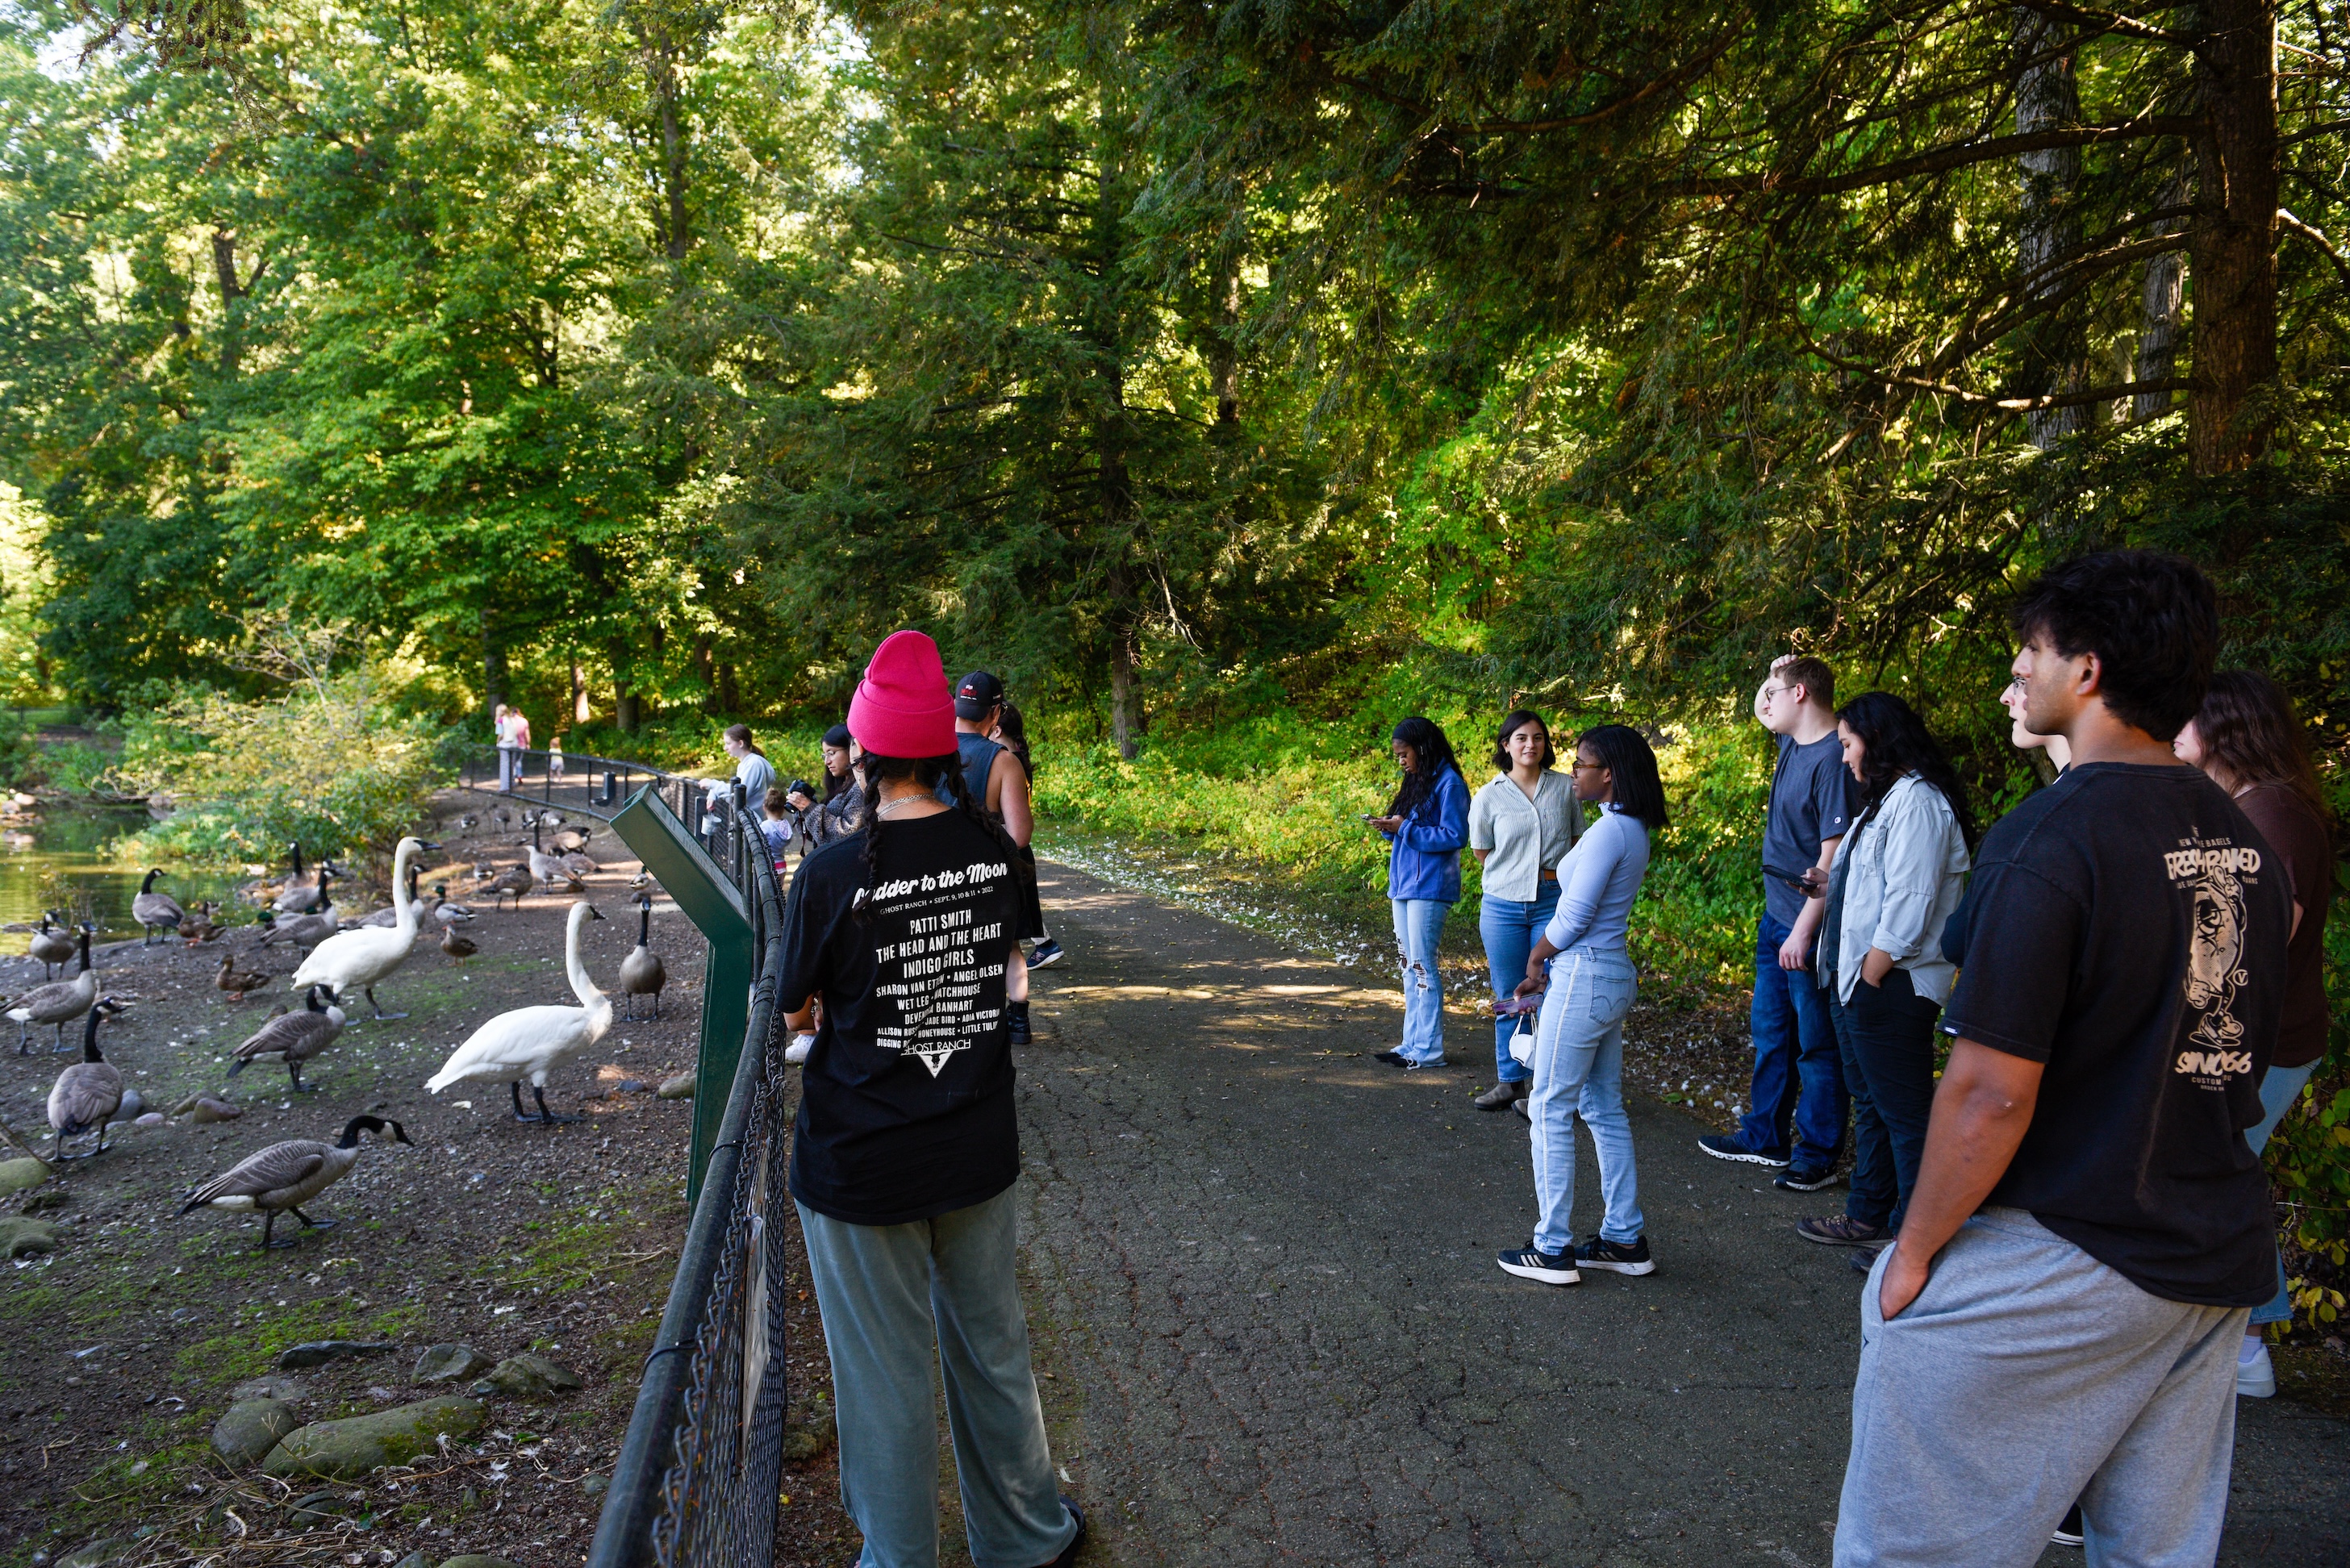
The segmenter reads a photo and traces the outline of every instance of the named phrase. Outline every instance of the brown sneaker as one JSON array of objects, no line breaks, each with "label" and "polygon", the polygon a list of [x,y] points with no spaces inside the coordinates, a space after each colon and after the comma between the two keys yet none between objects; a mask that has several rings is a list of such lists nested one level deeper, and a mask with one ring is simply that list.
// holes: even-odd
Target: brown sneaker
[{"label": "brown sneaker", "polygon": [[1843,1215],[1808,1219],[1798,1221],[1795,1228],[1804,1239],[1828,1245],[1875,1247],[1892,1241],[1894,1232],[1888,1229],[1866,1223]]},{"label": "brown sneaker", "polygon": [[1501,1083],[1474,1097],[1472,1103],[1480,1111],[1497,1112],[1508,1109],[1516,1101],[1525,1098],[1530,1093],[1530,1080],[1520,1080],[1511,1083]]}]

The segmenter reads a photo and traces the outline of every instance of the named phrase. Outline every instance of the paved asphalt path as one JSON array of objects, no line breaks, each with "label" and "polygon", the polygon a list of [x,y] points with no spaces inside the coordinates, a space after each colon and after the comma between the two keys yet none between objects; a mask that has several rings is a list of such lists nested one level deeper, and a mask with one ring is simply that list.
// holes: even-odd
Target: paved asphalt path
[{"label": "paved asphalt path", "polygon": [[[1097,1521],[1087,1563],[1825,1565],[1830,1555],[1858,1345],[1858,1285],[1843,1251],[1801,1241],[1791,1223],[1842,1199],[1778,1193],[1759,1168],[1725,1166],[1695,1148],[1701,1123],[1659,1104],[1634,1104],[1644,1208],[1659,1272],[1555,1289],[1503,1276],[1492,1255],[1526,1239],[1533,1219],[1525,1123],[1471,1107],[1471,1089],[1491,1082],[1490,1035],[1461,1017],[1447,1019],[1458,1070],[1403,1074],[1369,1059],[1399,1037],[1399,1000],[1384,972],[1335,968],[1232,926],[1047,865],[1044,896],[1069,957],[1038,988],[1039,1039],[1024,1055],[1022,1107],[1032,1312],[1056,1456]],[[2227,1564],[2350,1562],[2350,1428],[2283,1401],[2242,1402]],[[1597,1179],[1584,1142],[1577,1231],[1596,1228]],[[2079,1564],[2082,1553],[2051,1549],[2048,1563]]]}]

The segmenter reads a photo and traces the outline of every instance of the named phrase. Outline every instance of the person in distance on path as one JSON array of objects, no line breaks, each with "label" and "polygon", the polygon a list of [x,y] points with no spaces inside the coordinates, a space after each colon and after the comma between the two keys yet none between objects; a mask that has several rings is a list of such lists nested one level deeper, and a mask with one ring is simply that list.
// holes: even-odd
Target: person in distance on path
[{"label": "person in distance on path", "polygon": [[[974,670],[957,683],[954,698],[955,738],[964,789],[988,816],[1002,824],[1019,854],[1023,881],[1022,909],[1014,935],[1021,940],[1042,940],[1045,931],[1036,887],[1035,857],[1031,844],[1034,829],[1028,772],[1009,747],[992,738],[1005,704],[1003,683],[990,672]],[[1028,964],[1020,959],[1015,942],[1014,968],[1007,977],[1007,1011],[1012,1044],[1024,1046],[1030,1042]]]},{"label": "person in distance on path", "polygon": [[854,697],[847,722],[863,748],[872,807],[862,833],[827,845],[801,864],[785,910],[777,1000],[795,1032],[814,1031],[793,1137],[790,1177],[834,1374],[843,1502],[864,1535],[860,1568],[935,1568],[939,1553],[934,1368],[943,1386],[972,1559],[982,1568],[1066,1568],[1084,1536],[1083,1514],[1057,1493],[1017,1282],[1014,1185],[1020,1172],[1014,1065],[1003,1008],[1021,904],[1016,846],[963,787],[951,698],[936,645],[920,632],[901,629],[880,644]]},{"label": "person in distance on path", "polygon": [[2026,590],[2015,613],[2025,724],[2069,742],[2072,767],[2000,821],[1981,846],[1966,961],[1940,1025],[1952,1043],[1905,1220],[1863,1288],[1861,1355],[1834,1557],[1840,1568],[2026,1568],[2078,1497],[2090,1564],[2209,1564],[2216,1554],[2230,1489],[2236,1355],[2249,1313],[2274,1289],[2274,1238],[2266,1178],[2244,1135],[2262,1119],[2259,1088],[2286,998],[2289,881],[2248,817],[2217,784],[2171,755],[2169,742],[2202,703],[2219,630],[2214,595],[2203,575],[2178,557],[2132,551],[2087,556],[2050,569]]},{"label": "person in distance on path", "polygon": [[1700,1149],[1718,1158],[1779,1169],[1775,1186],[1807,1192],[1832,1185],[1848,1108],[1838,1048],[1825,998],[1809,973],[1824,909],[1817,896],[1859,803],[1858,787],[1845,766],[1834,712],[1834,673],[1819,659],[1788,655],[1776,659],[1755,698],[1755,716],[1774,737],[1777,757],[1767,808],[1763,852],[1764,909],[1758,922],[1751,1020],[1754,1065],[1748,1109],[1734,1134],[1700,1136]]},{"label": "person in distance on path", "polygon": [[[1572,776],[1578,799],[1600,810],[1562,863],[1557,909],[1528,958],[1519,996],[1544,995],[1532,1053],[1533,1090],[1523,1107],[1528,1116],[1539,1219],[1527,1247],[1500,1254],[1497,1262],[1508,1273],[1555,1285],[1574,1285],[1586,1267],[1640,1276],[1654,1272],[1641,1212],[1630,1127],[1621,1091],[1625,1022],[1637,991],[1637,975],[1625,947],[1628,919],[1648,865],[1650,833],[1667,825],[1666,804],[1653,753],[1636,730],[1609,724],[1586,732],[1576,743]],[[1605,1217],[1590,1241],[1577,1245],[1571,1231],[1575,1157],[1574,1126],[1578,1114],[1591,1132],[1601,1176]]]},{"label": "person in distance on path", "polygon": [[1405,1005],[1404,1038],[1398,1047],[1377,1054],[1376,1059],[1402,1069],[1414,1070],[1444,1065],[1442,998],[1438,950],[1443,923],[1461,893],[1460,850],[1467,843],[1469,794],[1451,746],[1442,729],[1426,717],[1411,716],[1399,722],[1392,732],[1389,751],[1403,777],[1386,815],[1365,819],[1391,842],[1388,889]]}]

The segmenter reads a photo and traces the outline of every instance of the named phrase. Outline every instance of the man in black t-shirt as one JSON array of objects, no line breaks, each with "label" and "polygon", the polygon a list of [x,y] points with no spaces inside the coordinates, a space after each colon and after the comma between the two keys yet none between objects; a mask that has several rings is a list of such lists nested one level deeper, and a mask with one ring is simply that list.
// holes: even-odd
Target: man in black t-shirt
[{"label": "man in black t-shirt", "polygon": [[2218,1549],[2232,1453],[2235,1349],[2249,1314],[2273,1288],[2273,1230],[2265,1179],[2243,1136],[2262,1116],[2257,1090],[2282,1010],[2291,905],[2281,867],[2225,792],[2171,755],[2168,742],[2201,701],[2218,635],[2212,589],[2198,570],[2173,556],[2116,551],[2054,567],[2029,589],[2016,617],[2026,727],[2070,742],[2072,768],[2000,822],[1981,846],[1966,963],[1941,1023],[1955,1044],[1937,1095],[1918,1182],[1898,1241],[1880,1257],[1863,1298],[1863,1353],[1835,1548],[1837,1565],[2031,1564],[2077,1494],[2091,1550],[2142,1563],[2209,1563]]}]

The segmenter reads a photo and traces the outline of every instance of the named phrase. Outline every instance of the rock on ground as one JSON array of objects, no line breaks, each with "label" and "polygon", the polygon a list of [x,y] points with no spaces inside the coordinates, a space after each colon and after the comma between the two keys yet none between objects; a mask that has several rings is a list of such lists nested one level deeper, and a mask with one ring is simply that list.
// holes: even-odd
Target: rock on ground
[{"label": "rock on ground", "polygon": [[338,1340],[297,1343],[280,1355],[277,1365],[282,1371],[321,1366],[338,1359],[385,1354],[399,1348],[391,1342],[360,1342]]},{"label": "rock on ground", "polygon": [[690,1099],[694,1096],[695,1075],[688,1073],[676,1075],[662,1082],[658,1090],[658,1097],[665,1100]]},{"label": "rock on ground", "polygon": [[516,1565],[507,1560],[492,1555],[481,1554],[463,1554],[447,1559],[441,1564],[441,1568],[516,1568]]},{"label": "rock on ground", "polygon": [[558,1364],[535,1354],[525,1353],[500,1362],[472,1391],[477,1395],[502,1394],[520,1397],[549,1397],[578,1389],[585,1386],[576,1374]]},{"label": "rock on ground", "polygon": [[269,1455],[286,1437],[304,1425],[290,1405],[278,1398],[264,1397],[239,1401],[229,1407],[213,1427],[211,1437],[213,1449],[232,1465],[245,1466],[260,1462]]},{"label": "rock on ground", "polygon": [[14,1258],[23,1255],[52,1251],[56,1243],[56,1227],[47,1221],[18,1217],[0,1218],[0,1258]]},{"label": "rock on ground", "polygon": [[464,1438],[475,1435],[486,1422],[486,1407],[472,1398],[443,1397],[371,1414],[311,1424],[286,1437],[263,1468],[273,1476],[313,1475],[330,1480],[356,1480],[385,1465],[402,1463],[437,1449],[437,1438]]},{"label": "rock on ground", "polygon": [[40,1187],[49,1177],[48,1168],[37,1158],[25,1157],[0,1161],[0,1196]]},{"label": "rock on ground", "polygon": [[494,1365],[490,1358],[465,1344],[445,1343],[432,1346],[422,1353],[414,1367],[411,1379],[418,1383],[455,1380],[476,1376],[492,1368]]}]

